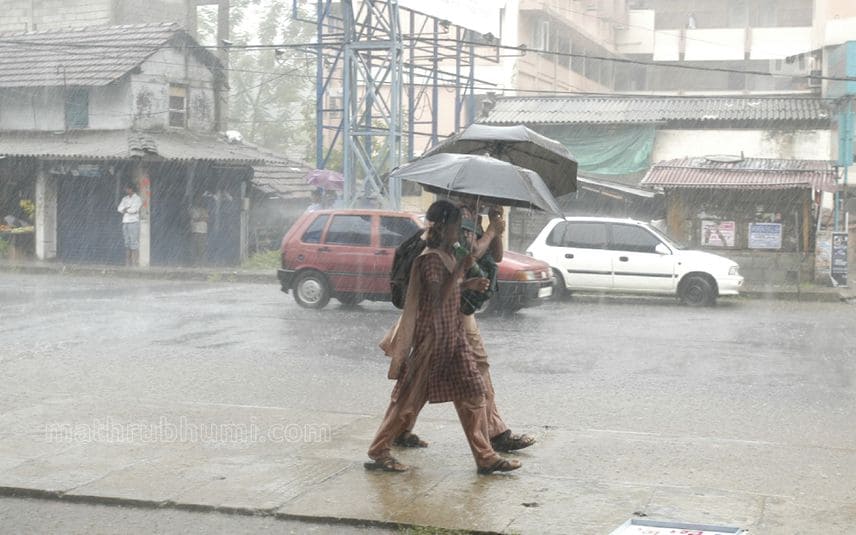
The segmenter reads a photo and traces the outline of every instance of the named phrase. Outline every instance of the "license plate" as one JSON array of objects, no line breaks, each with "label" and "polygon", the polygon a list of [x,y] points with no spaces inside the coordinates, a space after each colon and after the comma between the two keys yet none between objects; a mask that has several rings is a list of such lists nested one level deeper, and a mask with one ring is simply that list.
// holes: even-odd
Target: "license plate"
[{"label": "license plate", "polygon": [[538,292],[538,297],[541,298],[550,297],[552,294],[552,287],[550,286],[545,286],[547,287],[540,288]]}]

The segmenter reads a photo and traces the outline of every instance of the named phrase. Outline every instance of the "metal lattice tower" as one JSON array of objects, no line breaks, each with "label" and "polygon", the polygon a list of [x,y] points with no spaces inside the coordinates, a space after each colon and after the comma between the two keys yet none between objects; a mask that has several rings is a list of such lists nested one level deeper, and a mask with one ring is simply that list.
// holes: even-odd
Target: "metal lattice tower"
[{"label": "metal lattice tower", "polygon": [[[305,2],[293,0],[294,18],[316,25],[316,168],[326,168],[337,148],[341,146],[345,179],[345,203],[352,206],[359,197],[380,197],[385,206],[399,208],[401,193],[399,184],[386,182],[384,175],[401,163],[402,141],[406,141],[406,158],[413,158],[418,135],[435,143],[439,140],[440,88],[454,86],[454,126],[456,130],[471,123],[475,115],[474,90],[476,82],[489,83],[474,78],[476,58],[494,62],[498,61],[498,51],[486,41],[487,53],[477,46],[461,43],[476,41],[482,37],[438,18],[404,9],[399,10],[398,0],[318,0],[315,4],[316,13],[313,20],[300,19],[298,5]],[[430,119],[421,121],[414,112],[418,109],[430,109]],[[405,13],[407,28],[402,30],[400,12]]]}]

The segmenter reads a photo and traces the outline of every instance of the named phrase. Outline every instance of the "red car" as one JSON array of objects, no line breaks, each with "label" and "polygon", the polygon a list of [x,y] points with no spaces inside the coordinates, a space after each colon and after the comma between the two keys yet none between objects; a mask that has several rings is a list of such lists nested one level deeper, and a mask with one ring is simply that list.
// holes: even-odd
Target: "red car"
[{"label": "red car", "polygon": [[[306,212],[300,217],[284,236],[281,247],[281,268],[277,272],[283,293],[292,291],[297,304],[307,308],[323,308],[332,296],[344,304],[355,304],[363,300],[390,301],[389,275],[397,246],[424,226],[418,215],[399,211],[355,209],[337,209]],[[536,304],[552,294],[552,272],[547,264],[527,256],[508,251],[499,266],[497,295],[488,301],[488,307],[515,310]]]}]

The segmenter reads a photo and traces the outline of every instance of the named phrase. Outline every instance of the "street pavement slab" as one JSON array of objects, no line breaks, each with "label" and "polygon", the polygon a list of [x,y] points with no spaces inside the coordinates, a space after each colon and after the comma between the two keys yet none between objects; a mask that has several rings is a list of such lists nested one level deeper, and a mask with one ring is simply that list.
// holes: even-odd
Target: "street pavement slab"
[{"label": "street pavement slab", "polygon": [[[820,533],[818,526],[846,533],[856,525],[856,449],[695,436],[531,426],[515,429],[537,435],[538,444],[513,456],[523,461],[523,469],[507,474],[479,476],[451,407],[429,407],[416,428],[432,444],[427,448],[396,451],[401,460],[413,466],[409,473],[393,474],[364,470],[365,452],[380,416],[220,404],[157,405],[116,399],[96,412],[97,401],[83,398],[72,404],[59,399],[0,414],[5,431],[0,436],[0,488],[4,494],[52,496],[60,500],[183,508],[382,526],[414,525],[500,533],[607,533],[631,517],[750,528],[752,533]],[[259,430],[254,439],[239,440],[232,428],[226,435],[171,436],[164,426],[169,422],[183,422],[185,434],[196,425],[252,422]],[[79,425],[71,437],[59,433],[64,422],[85,422],[94,412],[109,419],[113,434],[83,433]],[[323,434],[269,440],[271,431],[281,424],[328,426]]]}]

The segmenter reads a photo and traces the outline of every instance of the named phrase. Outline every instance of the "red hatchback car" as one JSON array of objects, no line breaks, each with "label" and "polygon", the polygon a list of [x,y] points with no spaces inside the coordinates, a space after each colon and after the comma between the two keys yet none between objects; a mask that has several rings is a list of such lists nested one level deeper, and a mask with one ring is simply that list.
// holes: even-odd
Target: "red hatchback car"
[{"label": "red hatchback car", "polygon": [[[362,300],[387,301],[391,300],[389,278],[395,251],[400,243],[423,227],[419,215],[398,211],[357,209],[335,209],[309,212],[304,213],[283,237],[281,248],[281,268],[277,272],[283,293],[292,291],[297,304],[307,308],[323,308],[332,296],[344,304],[355,304]],[[537,304],[552,294],[552,272],[547,264],[527,256],[508,251],[499,266],[497,295],[488,301],[488,307],[514,310]]]}]

